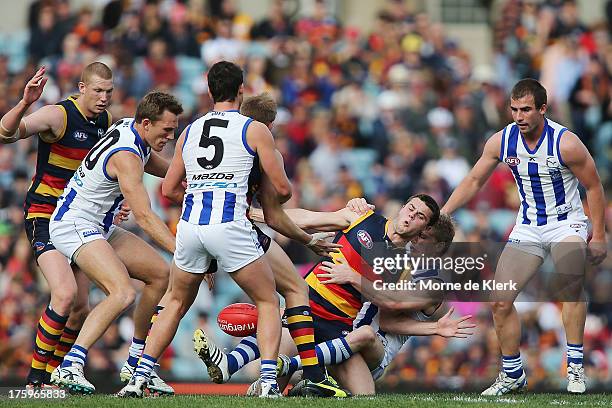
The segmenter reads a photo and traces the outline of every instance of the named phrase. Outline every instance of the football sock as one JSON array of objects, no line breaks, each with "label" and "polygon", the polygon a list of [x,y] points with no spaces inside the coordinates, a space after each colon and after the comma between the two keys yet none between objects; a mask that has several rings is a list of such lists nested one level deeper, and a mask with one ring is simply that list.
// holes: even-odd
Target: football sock
[{"label": "football sock", "polygon": [[144,350],[145,345],[145,341],[137,338],[133,337],[131,344],[129,348],[129,356],[127,362],[131,367],[135,367],[138,365],[138,361],[142,354]]},{"label": "football sock", "polygon": [[46,370],[49,375],[53,372],[54,369],[58,367],[75,342],[78,335],[79,331],[78,329],[72,329],[68,327],[65,327],[53,355],[47,364]]},{"label": "football sock", "polygon": [[43,379],[46,375],[47,364],[53,356],[69,316],[62,316],[53,311],[49,304],[42,315],[38,323],[36,336],[32,358],[30,374],[28,376],[28,382],[34,378]]},{"label": "football sock", "polygon": [[265,383],[272,384],[277,386],[276,377],[276,370],[277,360],[265,360],[261,359],[260,377],[262,384]]},{"label": "football sock", "polygon": [[524,372],[520,355],[520,353],[513,356],[502,356],[502,367],[504,372],[511,378],[515,379],[520,377]]},{"label": "football sock", "polygon": [[[329,365],[338,364],[349,359],[354,354],[345,338],[342,337],[317,344],[315,349],[318,357],[319,362],[325,365]],[[302,364],[300,356],[295,356],[290,359],[289,372],[292,373],[302,368]]]},{"label": "football sock", "polygon": [[309,306],[298,306],[285,309],[285,314],[287,318],[288,328],[297,348],[303,371],[303,377],[314,382],[322,382],[325,378],[325,374],[321,365],[319,365],[319,360],[315,349],[313,320]]},{"label": "football sock", "polygon": [[583,366],[583,344],[573,344],[567,343],[567,362],[568,368],[570,363],[573,364]]},{"label": "football sock", "polygon": [[233,351],[227,354],[228,364],[228,369],[231,376],[250,362],[259,358],[260,356],[259,350],[257,344],[256,337],[252,336],[244,337]]},{"label": "football sock", "polygon": [[134,376],[139,376],[144,377],[147,381],[151,378],[151,373],[157,361],[158,360],[146,354],[143,354],[140,358],[138,365],[135,371]]},{"label": "football sock", "polygon": [[87,357],[88,350],[85,348],[76,344],[74,344],[67,355],[64,358],[61,364],[61,367],[64,368],[72,366],[74,364],[78,364],[84,366],[86,361]]}]

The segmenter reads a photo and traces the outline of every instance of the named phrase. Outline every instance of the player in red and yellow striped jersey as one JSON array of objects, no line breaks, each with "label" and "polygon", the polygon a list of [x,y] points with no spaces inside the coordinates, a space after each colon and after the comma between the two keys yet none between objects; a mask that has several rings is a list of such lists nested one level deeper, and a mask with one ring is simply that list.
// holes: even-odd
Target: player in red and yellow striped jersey
[{"label": "player in red and yellow striped jersey", "polygon": [[[300,227],[317,229],[321,227],[343,229],[334,237],[334,242],[342,245],[340,252],[331,254],[331,258],[334,263],[345,262],[353,269],[366,278],[373,279],[374,273],[373,268],[374,258],[387,258],[405,254],[405,245],[429,226],[433,225],[439,217],[439,207],[433,198],[424,194],[418,194],[409,198],[395,218],[389,219],[370,211],[361,216],[347,208],[331,213],[313,212],[299,209],[285,210]],[[315,265],[305,278],[309,288],[310,305],[314,316],[315,338],[317,343],[339,337],[351,331],[353,321],[363,304],[361,294],[350,285],[322,284],[328,278],[320,278],[319,275],[328,273],[322,269],[322,261]]]},{"label": "player in red and yellow striped jersey", "polygon": [[[45,67],[41,67],[27,84],[21,101],[0,119],[0,143],[11,143],[38,134],[38,154],[35,174],[24,203],[25,229],[38,263],[49,285],[52,300],[39,321],[31,367],[27,383],[33,385],[48,384],[50,373],[73,343],[87,312],[87,292],[82,290],[77,300],[77,280],[82,280],[82,274],[74,274],[65,257],[55,249],[49,238],[49,219],[64,188],[84,157],[105,133],[111,123],[111,115],[106,111],[113,91],[112,71],[103,63],[95,62],[84,68],[79,86],[79,95],[70,97],[53,105],[47,105],[24,117],[29,108],[40,98],[46,82]],[[80,286],[87,287],[86,280]]]}]

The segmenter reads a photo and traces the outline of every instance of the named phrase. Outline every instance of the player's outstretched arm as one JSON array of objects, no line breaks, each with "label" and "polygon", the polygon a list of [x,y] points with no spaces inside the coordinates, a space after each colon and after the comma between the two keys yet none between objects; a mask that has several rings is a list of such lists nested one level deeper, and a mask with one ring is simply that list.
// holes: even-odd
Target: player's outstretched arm
[{"label": "player's outstretched arm", "polygon": [[[310,230],[315,230],[329,232],[342,230],[350,226],[350,224],[360,217],[359,215],[346,208],[333,212],[319,212],[296,208],[292,209],[283,209],[287,215],[299,228]],[[258,222],[267,223],[262,210],[258,209],[251,209],[248,214],[252,220]]]},{"label": "player's outstretched arm", "polygon": [[122,194],[130,205],[133,214],[138,225],[157,243],[168,252],[173,253],[175,249],[175,239],[166,225],[152,210],[148,194],[143,184],[142,177],[144,172],[140,158],[133,153],[126,151],[119,151],[111,156],[107,164],[107,171],[109,176],[117,178],[119,183]]},{"label": "player's outstretched arm", "polygon": [[381,313],[380,318],[380,329],[386,332],[395,334],[424,336],[429,335],[439,335],[445,337],[465,338],[473,334],[473,329],[476,325],[468,321],[472,316],[468,315],[455,319],[451,317],[454,310],[452,306],[446,314],[437,321],[429,322],[418,321],[408,316],[396,314],[392,315]]},{"label": "player's outstretched arm", "polygon": [[43,65],[36,73],[25,86],[23,96],[19,103],[4,115],[0,120],[0,143],[7,144],[26,138],[33,134],[50,131],[53,135],[49,141],[53,141],[56,135],[62,135],[66,125],[66,119],[62,108],[56,105],[49,105],[45,106],[24,118],[25,114],[32,104],[38,100],[48,79],[44,77],[45,69]]},{"label": "player's outstretched arm", "polygon": [[605,213],[606,203],[604,191],[593,159],[585,146],[579,138],[572,132],[566,131],[562,136],[560,142],[559,149],[562,162],[569,168],[586,190],[586,195],[589,208],[592,227],[592,237],[588,244],[590,262],[596,265],[600,263],[605,259],[607,252],[607,245],[605,229]]},{"label": "player's outstretched arm", "polygon": [[444,213],[451,214],[459,208],[469,202],[488,179],[499,162],[499,157],[501,145],[501,132],[496,132],[486,143],[482,155],[466,177],[453,192],[444,206],[440,211]]},{"label": "player's outstretched arm", "polygon": [[182,185],[186,175],[184,163],[182,156],[182,149],[184,144],[185,134],[185,130],[183,132],[177,141],[173,158],[162,183],[162,194],[167,198],[177,203],[182,203],[185,193],[185,187]]},{"label": "player's outstretched arm", "polygon": [[162,178],[164,178],[168,170],[170,165],[170,161],[155,151],[151,151],[149,160],[148,161],[144,168],[146,173]]},{"label": "player's outstretched arm", "polygon": [[254,120],[248,127],[246,137],[247,143],[258,155],[262,169],[266,175],[268,175],[270,181],[277,193],[281,203],[285,202],[291,198],[292,191],[292,187],[284,169],[283,163],[279,158],[280,153],[277,150],[271,133],[267,126]]},{"label": "player's outstretched arm", "polygon": [[335,235],[332,233],[321,233],[309,234],[299,228],[283,210],[279,200],[278,195],[267,175],[263,173],[258,197],[263,209],[264,217],[268,225],[276,231],[309,247],[317,254],[321,256],[325,256],[341,247],[341,245],[332,243],[325,240]]}]

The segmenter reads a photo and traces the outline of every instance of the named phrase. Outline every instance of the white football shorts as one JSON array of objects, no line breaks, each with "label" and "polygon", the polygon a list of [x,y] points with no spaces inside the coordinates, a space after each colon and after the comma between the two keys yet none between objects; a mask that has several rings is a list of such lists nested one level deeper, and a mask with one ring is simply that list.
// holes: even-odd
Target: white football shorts
[{"label": "white football shorts", "polygon": [[176,248],[174,255],[174,263],[182,270],[192,273],[203,273],[208,270],[210,264],[213,258],[217,260],[219,269],[229,273],[234,272],[251,263],[264,255],[264,251],[258,239],[257,234],[251,222],[246,219],[217,224],[199,225],[189,223],[181,219],[177,225]]}]

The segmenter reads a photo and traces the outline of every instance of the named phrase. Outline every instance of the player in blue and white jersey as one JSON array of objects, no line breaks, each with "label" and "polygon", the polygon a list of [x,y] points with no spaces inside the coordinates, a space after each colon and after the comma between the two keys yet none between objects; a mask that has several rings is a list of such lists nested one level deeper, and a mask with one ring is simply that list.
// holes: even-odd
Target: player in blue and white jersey
[{"label": "player in blue and white jersey", "polygon": [[136,294],[130,282],[130,276],[146,283],[135,311],[135,336],[144,341],[149,327],[149,322],[168,285],[168,267],[161,255],[141,238],[114,225],[113,220],[125,198],[129,203],[138,225],[163,248],[172,253],[175,248],[175,239],[165,223],[152,211],[148,195],[142,181],[144,172],[159,176],[165,175],[168,165],[167,161],[157,154],[174,135],[178,125],[178,115],[182,113],[182,105],[172,96],[158,91],[146,95],[137,107],[135,118],[122,119],[113,125],[104,137],[89,152],[66,187],[51,217],[50,235],[55,248],[77,265],[95,283],[107,293],[107,297],[90,312],[74,344],[62,363],[50,376],[53,383],[81,393],[91,393],[96,389],[83,375],[88,350],[103,334],[115,318],[134,302]]},{"label": "player in blue and white jersey", "polygon": [[[240,114],[239,109],[243,96],[243,71],[236,65],[225,60],[212,65],[208,73],[208,87],[214,103],[213,110],[190,124],[179,138],[172,162],[162,186],[163,193],[170,199],[183,202],[182,216],[177,228],[176,250],[172,267],[170,291],[164,298],[165,308],[153,326],[142,358],[132,380],[118,395],[125,396],[142,396],[143,388],[157,359],[173,338],[180,321],[193,302],[201,282],[213,259],[217,261],[218,268],[228,273],[253,301],[258,309],[257,335],[261,346],[262,361],[260,375],[262,382],[261,397],[279,397],[276,381],[276,365],[281,329],[279,304],[273,275],[251,222],[246,218],[248,182],[255,155],[259,157],[260,165],[277,192],[280,202],[286,202],[291,197],[291,185],[286,175],[272,136],[267,126]],[[182,185],[185,176],[187,181],[186,191]]]},{"label": "player in blue and white jersey", "polygon": [[[466,204],[483,185],[500,162],[506,163],[514,175],[521,201],[516,223],[498,263],[495,276],[496,281],[515,281],[519,290],[497,293],[493,308],[493,317],[501,348],[503,370],[493,385],[484,391],[482,395],[499,395],[527,388],[527,381],[520,357],[520,322],[513,303],[518,294],[536,272],[549,252],[552,256],[558,278],[564,277],[570,281],[559,290],[570,295],[563,303],[562,315],[567,339],[567,391],[580,394],[587,389],[583,366],[583,343],[586,303],[581,301],[586,257],[594,264],[599,264],[607,253],[604,220],[605,198],[603,188],[592,157],[577,135],[546,117],[547,107],[546,89],[535,79],[523,79],[514,86],[511,93],[510,105],[514,122],[492,136],[485,145],[482,156],[468,175],[453,193],[442,210],[449,214]],[[587,246],[587,221],[578,192],[578,184],[584,185],[591,215],[592,237]]]}]

